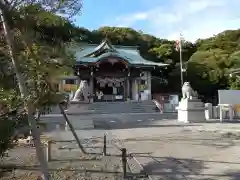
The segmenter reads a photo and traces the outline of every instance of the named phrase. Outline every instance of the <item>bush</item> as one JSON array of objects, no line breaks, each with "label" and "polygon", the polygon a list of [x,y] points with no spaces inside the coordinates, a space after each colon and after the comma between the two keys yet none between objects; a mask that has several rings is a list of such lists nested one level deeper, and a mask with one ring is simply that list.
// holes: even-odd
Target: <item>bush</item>
[{"label": "bush", "polygon": [[13,144],[12,143],[13,138],[12,138],[14,134],[14,127],[16,123],[7,116],[1,116],[0,119],[0,157],[2,157],[3,156],[5,151],[12,147]]},{"label": "bush", "polygon": [[16,112],[12,112],[0,116],[0,157],[3,157],[7,149],[13,148],[13,141],[18,133],[18,130],[27,125],[27,118],[26,114],[17,114]]}]

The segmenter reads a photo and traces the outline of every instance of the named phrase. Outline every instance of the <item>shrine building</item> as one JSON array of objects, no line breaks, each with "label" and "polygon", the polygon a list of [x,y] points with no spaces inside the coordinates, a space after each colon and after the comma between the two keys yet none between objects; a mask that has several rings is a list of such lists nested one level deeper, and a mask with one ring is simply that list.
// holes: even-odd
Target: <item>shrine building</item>
[{"label": "shrine building", "polygon": [[132,46],[126,46],[112,45],[109,40],[105,39],[100,45],[88,44],[82,45],[78,47],[73,48],[76,56],[76,61],[74,70],[78,80],[75,80],[74,84],[79,84],[80,80],[87,80],[89,88],[89,92],[95,101],[100,100],[95,96],[101,92],[102,94],[101,101],[114,101],[137,100],[152,100],[151,89],[151,73],[154,71],[159,71],[169,65],[168,64],[158,63],[152,62],[145,59],[141,56],[137,48]]}]

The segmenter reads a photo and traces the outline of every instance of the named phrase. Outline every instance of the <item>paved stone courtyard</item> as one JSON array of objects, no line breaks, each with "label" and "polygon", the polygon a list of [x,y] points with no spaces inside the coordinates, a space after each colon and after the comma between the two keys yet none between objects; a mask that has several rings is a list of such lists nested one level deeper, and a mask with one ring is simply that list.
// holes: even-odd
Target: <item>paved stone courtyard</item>
[{"label": "paved stone courtyard", "polygon": [[[145,171],[151,175],[152,179],[158,179],[160,178],[168,180],[186,179],[204,179],[215,180],[219,179],[230,180],[235,180],[240,179],[240,157],[239,152],[240,148],[238,138],[234,137],[230,137],[227,135],[223,135],[211,132],[199,132],[181,131],[179,127],[179,132],[173,132],[163,133],[153,136],[148,136],[137,138],[130,138],[125,140],[126,147],[133,152],[138,153],[135,156],[142,165]],[[164,132],[170,128],[166,128]]]},{"label": "paved stone courtyard", "polygon": [[[145,128],[140,127],[138,128],[126,129],[108,130],[110,135],[115,135],[123,141],[129,152],[137,153],[133,155],[139,162],[152,179],[180,180],[184,179],[199,180],[240,180],[240,137],[238,134],[237,128],[240,124],[223,124],[215,123],[193,124],[179,124],[174,121],[156,121]],[[105,131],[99,130],[85,131],[77,131],[78,135],[82,137],[97,136],[102,136]],[[58,133],[58,137],[67,138],[73,138],[69,131],[62,133]],[[235,133],[228,133],[231,131]]]}]

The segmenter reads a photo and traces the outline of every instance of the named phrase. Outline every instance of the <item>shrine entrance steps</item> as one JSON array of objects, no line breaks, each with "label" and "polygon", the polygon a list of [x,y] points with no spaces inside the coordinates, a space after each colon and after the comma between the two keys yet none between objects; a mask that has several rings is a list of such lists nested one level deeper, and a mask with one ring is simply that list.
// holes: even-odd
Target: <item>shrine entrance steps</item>
[{"label": "shrine entrance steps", "polygon": [[[96,102],[92,103],[84,102],[72,102],[66,111],[67,116],[76,130],[83,129],[107,129],[130,128],[141,127],[147,125],[156,123],[159,121],[177,119],[177,113],[160,113],[153,101],[139,101],[141,102],[133,101],[129,102]],[[48,131],[54,131],[56,124],[60,125],[62,128],[60,129],[68,129],[64,118],[61,114],[56,112],[56,114],[52,113],[41,117],[41,122],[48,124]]]},{"label": "shrine entrance steps", "polygon": [[115,114],[142,113],[154,113],[159,112],[154,102],[150,100],[145,100],[147,101],[139,101],[119,102],[103,102],[83,103],[79,102],[75,103],[71,103],[67,111],[67,114],[77,114],[81,115],[86,114]]}]

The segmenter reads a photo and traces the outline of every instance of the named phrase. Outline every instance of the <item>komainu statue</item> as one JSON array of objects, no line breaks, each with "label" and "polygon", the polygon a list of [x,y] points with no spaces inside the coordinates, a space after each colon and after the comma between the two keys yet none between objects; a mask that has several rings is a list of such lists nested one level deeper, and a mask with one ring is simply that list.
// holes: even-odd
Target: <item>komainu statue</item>
[{"label": "komainu statue", "polygon": [[192,88],[189,82],[185,82],[182,87],[182,93],[183,99],[197,99],[198,97],[198,93],[192,89]]},{"label": "komainu statue", "polygon": [[81,83],[80,84],[79,87],[75,93],[75,94],[72,101],[88,101],[89,99],[88,100],[89,94],[89,87],[87,81],[83,80],[79,82]]}]

